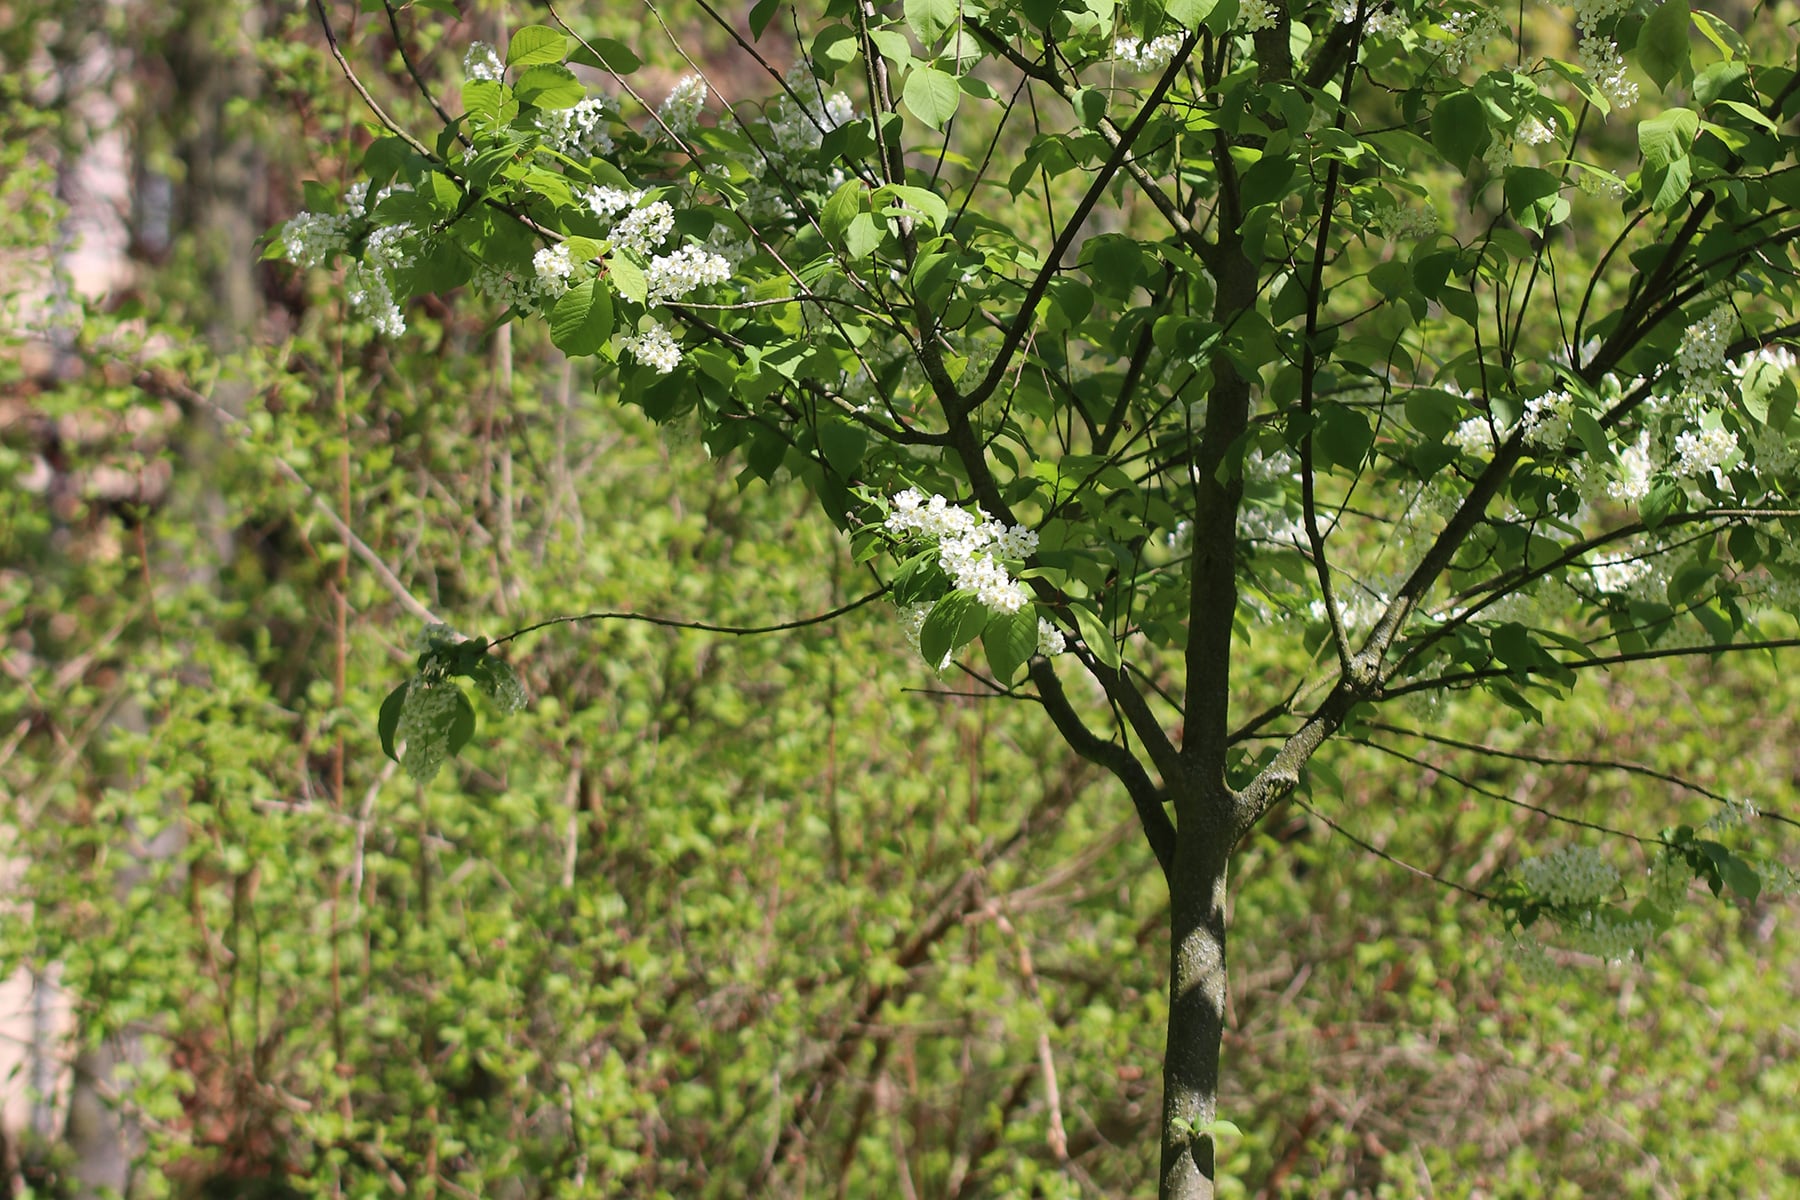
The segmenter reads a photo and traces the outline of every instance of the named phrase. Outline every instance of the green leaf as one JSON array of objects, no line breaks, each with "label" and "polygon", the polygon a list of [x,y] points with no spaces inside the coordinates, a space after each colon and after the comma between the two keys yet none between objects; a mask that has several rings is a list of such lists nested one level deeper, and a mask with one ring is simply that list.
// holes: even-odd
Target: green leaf
[{"label": "green leaf", "polygon": [[1083,642],[1098,661],[1109,668],[1118,669],[1120,662],[1119,650],[1110,632],[1094,611],[1081,605],[1072,605],[1072,611]]},{"label": "green leaf", "polygon": [[891,184],[878,189],[877,197],[891,197],[924,218],[934,230],[940,229],[949,218],[949,208],[947,202],[929,189],[909,185]]},{"label": "green leaf", "polygon": [[1695,102],[1703,107],[1710,105],[1745,79],[1748,73],[1747,67],[1742,63],[1728,60],[1711,63],[1697,73],[1693,87],[1693,95]]},{"label": "green leaf", "polygon": [[1484,151],[1491,139],[1485,107],[1473,91],[1466,90],[1453,93],[1440,100],[1433,110],[1431,120],[1431,142],[1451,165],[1466,172],[1473,157]]},{"label": "green leaf", "polygon": [[1168,0],[1166,14],[1169,19],[1184,29],[1192,30],[1212,14],[1218,0]]},{"label": "green leaf", "polygon": [[1672,515],[1681,511],[1685,506],[1685,494],[1677,483],[1665,479],[1653,484],[1639,504],[1639,515],[1647,528],[1654,530]]},{"label": "green leaf", "polygon": [[506,64],[510,68],[563,61],[567,51],[567,40],[564,34],[554,28],[538,25],[530,25],[521,28],[513,34],[508,46]]},{"label": "green leaf", "polygon": [[905,0],[903,11],[906,20],[923,45],[930,48],[953,27],[957,20],[959,7],[958,0]]},{"label": "green leaf", "polygon": [[622,76],[635,71],[643,64],[637,55],[625,44],[609,38],[589,37],[583,44],[573,48],[566,61],[592,67]]},{"label": "green leaf", "polygon": [[1663,0],[1642,25],[1635,48],[1635,55],[1639,64],[1661,90],[1666,91],[1670,82],[1689,71],[1691,51],[1689,41],[1690,10],[1687,0]]},{"label": "green leaf", "polygon": [[524,72],[514,86],[514,95],[521,102],[543,110],[565,109],[574,106],[586,97],[587,89],[568,68],[558,63],[533,66]]},{"label": "green leaf", "polygon": [[454,757],[471,740],[476,726],[475,712],[466,695],[458,688],[455,695],[455,706],[447,733],[448,755]]},{"label": "green leaf", "polygon": [[1367,419],[1360,412],[1342,405],[1329,403],[1319,406],[1314,432],[1315,445],[1322,456],[1330,462],[1343,467],[1354,468],[1361,464],[1374,443],[1374,432]]},{"label": "green leaf", "polygon": [[872,254],[880,244],[884,230],[871,213],[857,213],[852,219],[845,233],[845,247],[852,261],[860,260]]},{"label": "green leaf", "polygon": [[408,680],[394,689],[384,700],[379,709],[377,728],[382,748],[387,757],[398,763],[400,759],[395,749],[395,737],[407,692],[413,681]]},{"label": "green leaf", "polygon": [[1016,613],[999,613],[991,616],[981,634],[982,643],[991,672],[1002,685],[1011,685],[1019,669],[1036,653],[1038,613],[1035,606],[1029,604]]},{"label": "green leaf", "polygon": [[816,433],[821,454],[836,474],[847,480],[853,478],[861,464],[868,442],[867,432],[860,426],[847,422],[833,421],[822,424]]},{"label": "green leaf", "polygon": [[760,39],[780,7],[780,0],[758,0],[749,14],[749,25],[754,39]]},{"label": "green leaf", "polygon": [[1706,840],[1696,840],[1695,845],[1715,866],[1721,881],[1746,901],[1754,901],[1761,892],[1761,878],[1750,864],[1716,841]]},{"label": "green leaf", "polygon": [[620,295],[641,305],[647,301],[647,281],[641,268],[625,255],[615,252],[606,258],[607,277],[611,283],[612,289]]},{"label": "green leaf", "polygon": [[611,335],[614,323],[610,294],[599,280],[589,279],[573,287],[558,299],[550,315],[552,343],[571,357],[589,356],[598,352]]},{"label": "green leaf", "polygon": [[820,226],[827,240],[837,245],[842,245],[850,222],[861,209],[862,200],[867,188],[861,180],[853,177],[838,187],[827,200],[820,212]]},{"label": "green leaf", "polygon": [[1646,165],[1653,168],[1663,167],[1687,158],[1691,146],[1699,130],[1700,122],[1698,114],[1684,107],[1673,107],[1658,115],[1640,122],[1638,130],[1640,148]]},{"label": "green leaf", "polygon": [[920,652],[927,663],[937,670],[946,657],[978,637],[989,618],[989,611],[972,590],[960,589],[951,592],[939,599],[923,624],[920,635]]},{"label": "green leaf", "polygon": [[1107,107],[1107,95],[1098,88],[1081,88],[1070,96],[1071,104],[1082,127],[1092,129],[1098,128],[1105,115]]},{"label": "green leaf", "polygon": [[953,76],[930,66],[918,66],[907,76],[902,95],[907,106],[917,119],[934,129],[942,128],[954,114],[960,101],[961,91]]},{"label": "green leaf", "polygon": [[1560,195],[1562,181],[1555,173],[1534,167],[1511,167],[1505,173],[1504,192],[1509,212],[1525,227],[1540,232],[1566,218],[1569,212],[1569,203]]}]

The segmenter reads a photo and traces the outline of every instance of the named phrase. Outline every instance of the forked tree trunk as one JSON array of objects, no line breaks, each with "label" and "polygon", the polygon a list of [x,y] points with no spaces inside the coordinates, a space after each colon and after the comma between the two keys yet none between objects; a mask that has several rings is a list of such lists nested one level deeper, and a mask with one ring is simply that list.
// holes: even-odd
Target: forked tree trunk
[{"label": "forked tree trunk", "polygon": [[1186,821],[1180,827],[1170,880],[1171,906],[1170,1009],[1164,1069],[1164,1093],[1159,1195],[1162,1200],[1210,1200],[1214,1195],[1215,1154],[1210,1125],[1215,1119],[1223,1022],[1227,990],[1225,907],[1231,838],[1221,830],[1200,827],[1211,823]]}]

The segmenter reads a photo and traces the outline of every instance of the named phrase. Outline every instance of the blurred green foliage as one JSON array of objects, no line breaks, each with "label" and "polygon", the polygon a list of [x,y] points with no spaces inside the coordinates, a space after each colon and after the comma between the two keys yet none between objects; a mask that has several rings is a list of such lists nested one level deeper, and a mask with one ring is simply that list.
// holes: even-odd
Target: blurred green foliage
[{"label": "blurred green foliage", "polygon": [[[63,374],[33,365],[43,293],[22,289],[0,365],[0,822],[26,869],[0,933],[0,960],[59,969],[87,1042],[131,1036],[139,1054],[115,1083],[144,1140],[133,1195],[737,1196],[763,1185],[776,1156],[806,1195],[1136,1196],[1155,1146],[1167,903],[1129,806],[1035,714],[932,680],[878,610],[779,635],[739,638],[615,621],[555,628],[504,649],[532,704],[484,733],[430,785],[416,785],[382,755],[373,713],[414,664],[423,608],[467,634],[495,637],[549,615],[611,609],[753,626],[833,609],[871,586],[823,518],[705,454],[696,428],[654,429],[527,330],[496,333],[492,310],[465,296],[414,312],[407,339],[378,343],[324,290],[268,270],[243,352],[207,350],[207,292],[179,222],[168,251],[136,260],[142,303],[86,308]],[[1429,766],[1346,745],[1250,838],[1239,860],[1226,1086],[1225,1196],[1780,1195],[1800,1173],[1793,910],[1784,898],[1693,909],[1645,967],[1585,969],[1560,982],[1523,977],[1488,909],[1344,840],[1326,820],[1401,861],[1477,887],[1563,832],[1515,799],[1641,833],[1711,818],[1717,805],[1642,776],[1475,754],[1370,731]],[[1770,663],[1741,659],[1580,683],[1533,728],[1504,706],[1475,700],[1415,714],[1428,732],[1546,758],[1643,760],[1776,810],[1791,806],[1796,682]],[[254,116],[274,211],[297,204],[299,176],[333,178],[366,137],[306,19],[269,7],[256,50],[268,89]],[[29,98],[85,9],[18,5],[8,60],[33,67],[5,85],[4,253],[30,256],[57,244],[60,211],[40,198],[87,134]],[[145,169],[177,181],[159,8],[129,5],[89,34],[129,49],[116,69]],[[406,79],[373,13],[347,38],[399,112]],[[43,1195],[68,1184],[52,1147],[26,1147],[26,1176]],[[167,489],[107,500],[104,471],[158,475]],[[1248,672],[1301,666],[1260,640]],[[393,574],[388,583],[344,537],[333,515]],[[1642,869],[1635,847],[1605,842],[1623,869]]]}]

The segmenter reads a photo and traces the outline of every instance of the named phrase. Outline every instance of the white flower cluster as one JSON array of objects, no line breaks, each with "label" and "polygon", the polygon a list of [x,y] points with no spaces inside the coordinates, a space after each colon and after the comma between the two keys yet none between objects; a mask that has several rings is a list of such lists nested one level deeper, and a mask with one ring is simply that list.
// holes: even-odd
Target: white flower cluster
[{"label": "white flower cluster", "polygon": [[1630,592],[1642,581],[1652,573],[1653,565],[1649,557],[1641,556],[1618,556],[1598,560],[1590,568],[1592,584],[1598,592],[1609,595]]},{"label": "white flower cluster", "polygon": [[504,64],[493,46],[481,41],[474,41],[464,56],[463,67],[465,78],[470,81],[500,82],[504,75]]},{"label": "white flower cluster", "polygon": [[1679,478],[1693,477],[1713,472],[1738,455],[1740,451],[1736,436],[1719,426],[1695,432],[1685,431],[1677,436],[1673,447],[1676,457],[1671,466],[1671,472]]},{"label": "white flower cluster", "polygon": [[1116,60],[1137,71],[1146,73],[1160,71],[1168,65],[1183,41],[1183,34],[1164,34],[1147,43],[1135,38],[1119,38],[1113,42],[1113,53]]},{"label": "white flower cluster", "polygon": [[[1282,11],[1278,0],[1245,0],[1240,5],[1236,25],[1245,32],[1254,33],[1274,27]],[[1350,0],[1350,12],[1353,17],[1355,9],[1354,0]]]},{"label": "white flower cluster", "polygon": [[1635,443],[1620,453],[1618,467],[1618,476],[1607,485],[1606,491],[1610,497],[1623,503],[1634,504],[1642,500],[1648,495],[1655,470],[1655,464],[1650,455],[1648,445],[1648,433],[1646,430]]},{"label": "white flower cluster", "polygon": [[1725,354],[1730,333],[1735,322],[1735,313],[1729,304],[1718,304],[1701,320],[1685,329],[1677,355],[1677,369],[1689,391],[1697,394],[1715,390],[1725,367]]},{"label": "white flower cluster", "polygon": [[620,219],[610,233],[610,237],[615,246],[648,255],[664,242],[673,229],[673,209],[665,201],[655,201],[641,208],[635,208]]},{"label": "white flower cluster", "polygon": [[533,261],[536,289],[539,294],[551,298],[561,297],[571,285],[575,267],[566,243],[557,244],[537,250]]},{"label": "white flower cluster", "polygon": [[1442,64],[1447,73],[1455,75],[1483,52],[1492,40],[1508,34],[1508,28],[1492,10],[1483,7],[1472,10],[1458,10],[1443,22],[1443,27],[1455,39],[1444,52]]},{"label": "white flower cluster", "polygon": [[[1339,616],[1347,632],[1359,633],[1372,629],[1391,603],[1388,593],[1360,585],[1346,590],[1334,598],[1338,601]],[[1325,622],[1329,614],[1325,601],[1321,598],[1310,602],[1308,612],[1313,622]]]},{"label": "white flower cluster", "polygon": [[1546,855],[1524,859],[1518,867],[1520,879],[1529,890],[1548,904],[1560,907],[1578,907],[1600,903],[1619,886],[1620,874],[1595,848],[1579,845],[1566,845]]},{"label": "white flower cluster", "polygon": [[1436,233],[1439,228],[1439,219],[1435,210],[1429,207],[1410,208],[1397,204],[1381,206],[1373,215],[1373,223],[1385,239],[1392,241],[1405,241],[1426,238]]},{"label": "white flower cluster", "polygon": [[1562,448],[1569,434],[1573,407],[1572,397],[1565,391],[1553,391],[1527,401],[1521,422],[1528,444],[1554,452]]},{"label": "white flower cluster", "polygon": [[1541,145],[1551,142],[1555,136],[1557,125],[1554,117],[1546,121],[1534,116],[1528,115],[1516,126],[1513,137],[1518,141],[1527,145]]},{"label": "white flower cluster", "polygon": [[1583,36],[1592,36],[1602,22],[1635,6],[1636,0],[1575,0],[1574,5],[1576,27]]},{"label": "white flower cluster", "polygon": [[1626,77],[1625,64],[1616,41],[1609,38],[1589,36],[1581,38],[1578,48],[1578,62],[1585,74],[1614,109],[1629,108],[1638,99],[1639,91],[1637,84]]},{"label": "white flower cluster", "polygon": [[689,74],[679,79],[670,91],[657,112],[662,125],[677,139],[684,139],[697,127],[709,95],[708,87],[698,74]]},{"label": "white flower cluster", "polygon": [[1066,639],[1062,631],[1047,619],[1039,618],[1037,651],[1038,655],[1045,657],[1054,657],[1066,651]]},{"label": "white flower cluster", "polygon": [[1477,415],[1460,423],[1450,436],[1450,443],[1465,453],[1472,455],[1483,455],[1491,453],[1496,444],[1496,432],[1493,422],[1487,416]]},{"label": "white flower cluster", "polygon": [[1609,964],[1618,964],[1643,955],[1643,949],[1655,934],[1655,926],[1649,921],[1620,921],[1607,913],[1583,912],[1575,921],[1562,923],[1563,939],[1571,949],[1594,955]]},{"label": "white flower cluster", "polygon": [[1037,550],[1037,533],[1022,526],[1007,526],[977,509],[974,513],[952,506],[942,495],[925,496],[916,489],[908,489],[892,497],[893,508],[884,525],[888,531],[898,535],[919,534],[938,543],[940,565],[956,588],[974,592],[985,607],[996,612],[1017,613],[1031,600],[1028,590],[1011,576],[1002,560],[1024,560]]},{"label": "white flower cluster", "polygon": [[565,155],[611,155],[616,145],[605,126],[612,113],[612,104],[604,98],[587,98],[568,108],[538,113],[536,121],[551,148]]},{"label": "white flower cluster", "polygon": [[615,246],[649,257],[667,238],[674,228],[674,211],[668,203],[659,200],[643,204],[649,193],[642,190],[626,190],[610,186],[596,186],[581,194],[580,198],[599,220],[613,224],[607,235]]},{"label": "white flower cluster", "polygon": [[1577,186],[1586,194],[1604,198],[1615,199],[1623,197],[1627,190],[1623,182],[1607,173],[1591,168],[1583,167],[1576,178]]},{"label": "white flower cluster", "polygon": [[405,321],[393,294],[392,273],[405,265],[404,238],[413,231],[410,223],[375,229],[366,240],[362,259],[348,265],[345,277],[346,293],[352,307],[368,316],[377,331],[395,339],[405,332]]},{"label": "white flower cluster", "polygon": [[656,369],[659,374],[669,374],[681,361],[680,350],[670,331],[658,322],[652,321],[642,333],[625,338],[622,344],[624,350],[630,353],[642,363]]},{"label": "white flower cluster", "polygon": [[1752,801],[1727,798],[1718,812],[1706,820],[1701,827],[1701,832],[1722,832],[1756,819],[1762,814]]},{"label": "white flower cluster", "polygon": [[[345,278],[346,294],[353,308],[367,316],[381,334],[396,338],[405,331],[405,321],[394,296],[392,275],[407,264],[408,252],[403,242],[417,231],[409,222],[375,228],[366,238],[360,259],[347,264]],[[285,223],[278,237],[286,259],[307,270],[328,264],[335,255],[349,251],[353,235],[370,207],[367,182],[359,182],[345,191],[341,214],[325,214],[302,211]],[[375,197],[376,204],[397,191],[410,190],[405,184],[397,184],[384,189]]]},{"label": "white flower cluster", "polygon": [[516,308],[522,310],[536,303],[540,298],[539,281],[535,278],[525,279],[506,269],[483,263],[474,268],[471,282],[478,292],[504,308]]},{"label": "white flower cluster", "polygon": [[786,76],[786,89],[767,110],[770,132],[776,149],[783,158],[816,150],[824,135],[854,120],[856,115],[853,103],[847,94],[839,91],[823,97],[818,80],[801,64]]},{"label": "white flower cluster", "polygon": [[1364,25],[1364,41],[1378,37],[1399,37],[1407,31],[1407,21],[1395,9],[1386,9],[1381,11],[1372,13],[1366,18]]},{"label": "white flower cluster", "polygon": [[278,236],[287,260],[302,268],[309,269],[325,265],[334,254],[345,251],[348,247],[350,226],[355,217],[349,214],[316,213],[303,210],[287,221]]},{"label": "white flower cluster", "polygon": [[731,265],[723,256],[689,244],[671,254],[654,257],[646,271],[647,291],[646,304],[653,305],[678,299],[703,286],[722,284],[731,278]]}]

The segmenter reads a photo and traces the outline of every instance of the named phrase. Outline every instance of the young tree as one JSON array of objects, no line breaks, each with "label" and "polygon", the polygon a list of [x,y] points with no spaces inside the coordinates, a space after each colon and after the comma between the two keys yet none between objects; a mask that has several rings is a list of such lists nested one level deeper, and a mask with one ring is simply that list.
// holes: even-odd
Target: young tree
[{"label": "young tree", "polygon": [[[656,422],[697,421],[711,453],[738,455],[745,477],[808,487],[903,612],[927,665],[987,692],[1036,702],[1072,748],[1118,777],[1170,889],[1170,990],[1159,1185],[1163,1197],[1211,1196],[1226,968],[1226,887],[1234,846],[1298,787],[1320,745],[1400,700],[1481,689],[1528,718],[1580,674],[1668,656],[1793,648],[1796,603],[1793,321],[1800,85],[1777,17],[1691,10],[1687,0],[1580,0],[1571,13],[1403,0],[1284,6],[1275,0],[825,2],[816,11],[760,0],[743,31],[700,1],[769,82],[762,96],[729,97],[697,67],[652,105],[638,48],[586,35],[576,13],[468,49],[459,113],[424,139],[389,121],[365,154],[366,183],[289,221],[272,250],[305,267],[347,257],[349,299],[386,334],[402,333],[408,297],[470,285],[604,372]],[[1692,877],[1754,897],[1759,865],[1685,827],[1666,831],[1652,875],[1637,889],[1582,847],[1541,856],[1489,898],[1519,930],[1547,917],[1609,959],[1642,950]],[[382,738],[424,775],[471,735],[474,713],[451,677],[507,690],[487,643],[441,638],[381,711]],[[1293,674],[1233,672],[1256,641],[1303,644],[1313,666]]]}]

